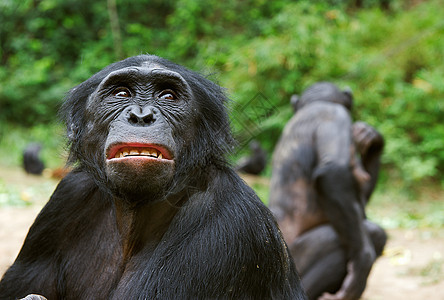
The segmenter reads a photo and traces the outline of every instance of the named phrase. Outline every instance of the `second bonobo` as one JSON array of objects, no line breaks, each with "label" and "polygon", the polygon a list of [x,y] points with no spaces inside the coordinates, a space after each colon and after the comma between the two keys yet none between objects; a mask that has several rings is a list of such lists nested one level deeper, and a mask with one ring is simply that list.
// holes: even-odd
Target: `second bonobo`
[{"label": "second bonobo", "polygon": [[360,121],[353,125],[350,115],[353,97],[350,91],[340,91],[333,83],[321,82],[311,86],[299,97],[293,96],[291,100],[295,114],[286,126],[274,153],[270,197],[270,207],[276,217],[293,257],[305,288],[310,299],[358,299],[364,291],[368,275],[375,260],[381,254],[386,241],[386,235],[383,229],[365,218],[365,206],[375,186],[383,145],[382,136],[370,126]]}]

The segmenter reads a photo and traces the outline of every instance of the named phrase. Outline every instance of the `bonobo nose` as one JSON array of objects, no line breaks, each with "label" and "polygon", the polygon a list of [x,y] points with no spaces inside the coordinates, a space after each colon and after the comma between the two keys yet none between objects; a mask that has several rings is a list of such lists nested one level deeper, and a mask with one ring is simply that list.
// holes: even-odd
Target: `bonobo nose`
[{"label": "bonobo nose", "polygon": [[128,107],[125,111],[124,115],[129,124],[133,125],[134,126],[149,126],[153,124],[157,119],[158,115],[158,111],[157,108],[150,106],[141,107],[136,105],[135,105]]}]

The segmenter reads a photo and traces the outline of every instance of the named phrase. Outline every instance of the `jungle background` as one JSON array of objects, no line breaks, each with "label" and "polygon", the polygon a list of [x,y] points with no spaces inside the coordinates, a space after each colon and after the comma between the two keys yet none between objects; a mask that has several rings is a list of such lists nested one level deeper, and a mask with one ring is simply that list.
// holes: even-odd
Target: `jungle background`
[{"label": "jungle background", "polygon": [[146,0],[0,0],[0,275],[14,259],[30,224],[57,184],[55,179],[27,175],[21,170],[23,148],[30,142],[37,142],[43,145],[41,157],[49,170],[64,166],[66,153],[63,124],[59,122],[57,111],[67,91],[107,65],[128,56],[149,53],[164,57],[201,73],[225,87],[232,100],[229,104],[233,127],[238,143],[231,157],[233,164],[241,157],[248,154],[248,141],[254,138],[267,150],[269,162],[261,177],[246,177],[263,201],[267,203],[272,153],[283,128],[293,113],[288,101],[292,94],[299,94],[312,83],[319,81],[332,81],[342,88],[350,87],[354,95],[353,119],[368,122],[382,133],[386,141],[379,183],[368,208],[368,217],[388,230],[390,239],[384,255],[375,266],[363,299],[444,299],[444,1],[440,0],[327,0],[323,1],[257,0],[180,0],[176,1]]}]

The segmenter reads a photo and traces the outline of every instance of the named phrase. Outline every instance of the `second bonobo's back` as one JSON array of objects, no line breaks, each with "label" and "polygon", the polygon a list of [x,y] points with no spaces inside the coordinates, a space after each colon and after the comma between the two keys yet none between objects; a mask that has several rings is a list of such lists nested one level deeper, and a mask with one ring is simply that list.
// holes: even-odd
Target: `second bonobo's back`
[{"label": "second bonobo's back", "polygon": [[[314,191],[313,173],[319,165],[330,163],[334,159],[344,164],[349,164],[349,152],[342,153],[335,140],[340,139],[351,143],[349,130],[346,129],[351,127],[351,119],[345,107],[335,103],[317,101],[301,108],[290,120],[285,127],[273,154],[272,169],[272,176],[270,188],[270,207],[278,221],[286,219],[286,215],[299,220],[294,222],[307,225],[321,222],[325,218],[318,214],[321,210],[317,208],[317,201],[310,199],[316,195]],[[285,237],[291,239],[298,235],[305,228],[300,228],[293,222],[293,226],[288,226],[289,233],[284,227],[283,232]]]},{"label": "second bonobo's back", "polygon": [[[316,151],[315,147],[318,140],[316,136],[320,126],[325,126],[334,125],[346,129],[351,127],[351,119],[347,111],[344,106],[338,104],[327,102],[315,102],[304,107],[293,116],[286,125],[274,151],[273,158],[273,174],[281,168],[296,163],[298,170],[301,170],[306,177],[312,174],[307,173],[318,160],[322,159]],[[286,179],[290,179],[296,170],[293,168],[292,172],[284,174]],[[342,131],[334,133],[335,136],[342,134]],[[343,133],[350,135],[349,131]]]}]

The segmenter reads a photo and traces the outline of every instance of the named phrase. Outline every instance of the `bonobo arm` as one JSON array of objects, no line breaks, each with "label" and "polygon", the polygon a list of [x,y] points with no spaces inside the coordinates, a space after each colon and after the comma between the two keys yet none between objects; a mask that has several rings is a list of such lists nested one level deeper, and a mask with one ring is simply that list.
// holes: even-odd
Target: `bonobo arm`
[{"label": "bonobo arm", "polygon": [[384,140],[381,134],[371,126],[364,122],[360,121],[354,123],[352,127],[353,138],[361,157],[362,165],[370,176],[370,180],[363,187],[366,201],[368,201],[376,185],[380,166],[380,161],[384,146]]},{"label": "bonobo arm", "polygon": [[316,147],[318,154],[318,164],[313,174],[316,190],[318,194],[318,201],[321,208],[338,234],[341,242],[346,249],[347,269],[347,274],[340,289],[335,295],[325,294],[323,299],[358,299],[365,287],[366,280],[376,256],[368,235],[364,229],[364,210],[359,201],[359,194],[358,185],[353,175],[350,165],[350,147],[352,140],[350,122],[341,119],[319,124],[316,134]]},{"label": "bonobo arm", "polygon": [[[33,293],[39,294],[51,299],[57,299],[61,296],[59,289],[63,287],[64,276],[60,276],[60,262],[65,250],[75,247],[78,243],[79,235],[75,228],[79,228],[84,232],[88,232],[90,223],[94,223],[96,219],[99,219],[98,214],[93,215],[96,211],[110,213],[105,208],[110,205],[92,196],[96,190],[96,186],[88,176],[79,172],[70,172],[59,184],[48,202],[39,214],[30,229],[20,252],[14,263],[6,272],[0,282],[0,299],[17,299]],[[77,267],[81,264],[76,261],[72,264]],[[84,248],[91,247],[86,244]],[[98,259],[90,259],[96,262]],[[86,264],[91,265],[88,260]],[[81,259],[80,254],[77,259]]]},{"label": "bonobo arm", "polygon": [[[57,298],[57,290],[56,292],[58,268],[54,258],[57,257],[57,245],[63,233],[60,229],[62,221],[69,218],[69,211],[59,210],[67,203],[72,203],[71,199],[65,203],[62,195],[73,177],[71,173],[61,181],[51,198],[39,214],[29,231],[22,247],[14,263],[7,271],[0,282],[0,299],[16,299],[24,297],[32,293],[39,293],[51,299]],[[84,182],[79,182],[80,187]]]}]

